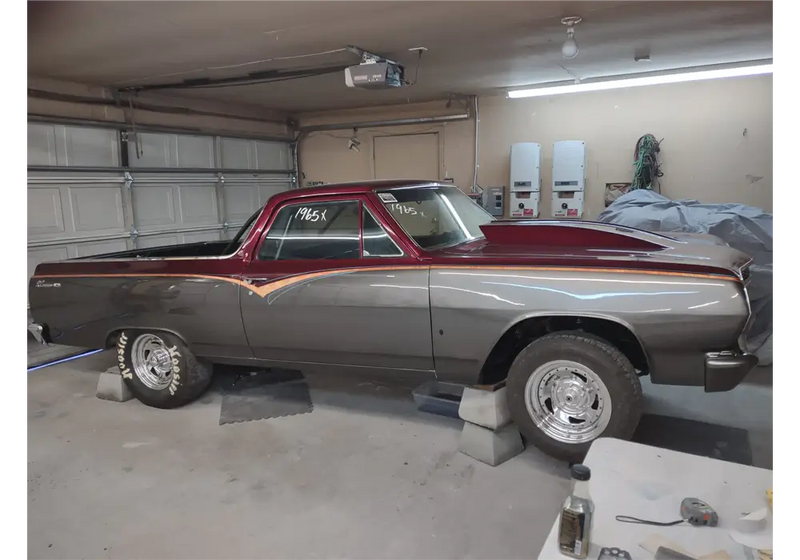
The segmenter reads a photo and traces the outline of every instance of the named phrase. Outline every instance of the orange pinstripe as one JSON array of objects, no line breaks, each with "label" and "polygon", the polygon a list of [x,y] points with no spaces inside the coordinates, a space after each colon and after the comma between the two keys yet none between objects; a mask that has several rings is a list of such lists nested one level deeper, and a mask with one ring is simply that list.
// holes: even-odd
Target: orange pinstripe
[{"label": "orange pinstripe", "polygon": [[[416,270],[429,268],[429,265],[407,265],[403,266],[379,266],[336,269],[299,274],[272,281],[260,286],[250,284],[239,278],[222,276],[191,274],[135,273],[37,275],[31,279],[97,278],[191,278],[229,282],[243,287],[263,297],[283,288],[307,281],[339,274],[362,272],[403,270]],[[739,281],[738,278],[723,275],[632,269],[592,267],[561,267],[510,265],[431,265],[430,269],[437,270],[452,269],[513,271],[590,272],[630,274],[639,274],[682,277],[717,280]]]}]

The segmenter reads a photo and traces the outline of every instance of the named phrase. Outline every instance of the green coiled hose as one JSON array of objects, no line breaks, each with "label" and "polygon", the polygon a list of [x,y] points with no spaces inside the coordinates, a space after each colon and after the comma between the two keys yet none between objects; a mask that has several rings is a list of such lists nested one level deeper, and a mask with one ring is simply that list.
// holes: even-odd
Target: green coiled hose
[{"label": "green coiled hose", "polygon": [[660,142],[651,134],[644,134],[637,142],[634,154],[634,174],[630,189],[632,190],[641,189],[654,190],[660,190],[657,179],[663,176],[658,159],[658,155],[660,151]]}]

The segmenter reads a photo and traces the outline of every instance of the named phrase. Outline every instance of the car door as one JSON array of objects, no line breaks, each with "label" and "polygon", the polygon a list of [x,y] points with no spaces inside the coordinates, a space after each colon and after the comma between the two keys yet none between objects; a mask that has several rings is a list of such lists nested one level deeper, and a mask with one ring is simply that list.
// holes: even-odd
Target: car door
[{"label": "car door", "polygon": [[249,342],[256,358],[285,363],[311,363],[372,368],[433,371],[429,294],[429,267],[424,265],[404,247],[402,241],[382,226],[366,196],[332,196],[299,201],[288,201],[274,210],[243,277],[245,284],[241,292],[241,311]]}]

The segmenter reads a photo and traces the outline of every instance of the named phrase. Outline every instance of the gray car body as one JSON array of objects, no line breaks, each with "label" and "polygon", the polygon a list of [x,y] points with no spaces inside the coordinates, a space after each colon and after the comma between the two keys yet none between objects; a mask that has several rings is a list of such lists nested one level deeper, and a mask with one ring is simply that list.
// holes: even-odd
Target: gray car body
[{"label": "gray car body", "polygon": [[[740,342],[751,315],[742,270],[750,259],[713,239],[691,240],[657,236],[667,250],[657,257],[645,254],[625,255],[630,260],[652,259],[661,262],[712,262],[735,273],[700,274],[604,265],[601,257],[594,267],[518,264],[524,256],[505,250],[501,259],[485,249],[479,257],[460,248],[398,260],[365,258],[355,266],[327,262],[310,271],[278,274],[249,273],[246,261],[236,265],[237,256],[185,258],[131,258],[124,255],[40,265],[29,286],[33,320],[43,325],[53,342],[84,347],[107,347],[122,329],[165,330],[179,335],[197,355],[218,362],[366,370],[387,374],[400,371],[427,373],[447,382],[474,384],[486,381],[487,361],[502,339],[527,322],[557,318],[597,321],[603,337],[603,325],[617,325],[633,336],[643,352],[643,362],[635,365],[657,383],[705,386],[709,361],[720,355],[741,355]],[[609,229],[609,225],[573,223],[559,226]],[[400,228],[385,225],[394,237],[408,246]],[[651,234],[628,230],[624,235],[650,238]],[[250,235],[258,238],[263,230],[254,228]]]}]

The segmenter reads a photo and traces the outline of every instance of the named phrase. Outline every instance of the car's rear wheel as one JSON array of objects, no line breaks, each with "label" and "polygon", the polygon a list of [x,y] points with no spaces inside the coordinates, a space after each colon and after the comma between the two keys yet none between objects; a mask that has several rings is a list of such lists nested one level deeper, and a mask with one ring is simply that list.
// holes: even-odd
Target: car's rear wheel
[{"label": "car's rear wheel", "polygon": [[158,408],[175,408],[186,404],[198,398],[208,387],[211,381],[212,371],[211,365],[196,358],[180,338],[168,332],[129,330],[119,334],[117,345],[117,357],[121,375],[135,397],[146,405]]},{"label": "car's rear wheel", "polygon": [[519,353],[510,369],[507,382],[508,402],[512,417],[527,440],[549,455],[572,462],[582,461],[592,442],[600,436],[630,439],[639,423],[642,411],[642,396],[641,385],[635,370],[628,359],[616,347],[597,337],[581,332],[551,333],[532,342]]}]

